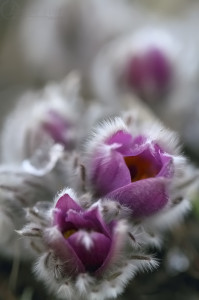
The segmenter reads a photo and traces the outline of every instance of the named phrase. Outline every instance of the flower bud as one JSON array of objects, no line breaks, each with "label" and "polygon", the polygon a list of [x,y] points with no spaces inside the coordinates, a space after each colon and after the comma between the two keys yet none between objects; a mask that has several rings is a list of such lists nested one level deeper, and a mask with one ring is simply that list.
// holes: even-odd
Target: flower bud
[{"label": "flower bud", "polygon": [[[114,120],[106,123],[97,129],[95,135],[87,146],[88,152],[88,158],[86,166],[88,177],[88,182],[97,197],[104,197],[116,201],[131,210],[132,217],[138,219],[148,217],[169,208],[172,204],[173,198],[177,191],[183,193],[177,189],[176,184],[180,177],[179,170],[185,163],[185,158],[179,155],[174,136],[169,132],[160,127],[154,127],[149,123],[150,129],[146,126],[136,127],[136,125],[127,127],[120,117]],[[183,200],[184,195],[181,195]]]},{"label": "flower bud", "polygon": [[43,221],[38,222],[37,218],[33,223],[33,217],[29,218],[30,223],[19,232],[21,235],[28,236],[31,241],[31,245],[40,246],[41,241],[43,244],[43,250],[38,259],[35,267],[36,275],[45,282],[49,290],[55,293],[59,298],[64,299],[69,296],[72,299],[80,299],[85,298],[90,300],[95,299],[105,299],[115,297],[122,292],[127,282],[135,275],[136,271],[143,267],[149,269],[156,266],[156,262],[152,257],[145,255],[139,253],[137,247],[132,251],[128,251],[130,239],[128,233],[129,228],[127,222],[123,220],[113,220],[108,223],[103,218],[99,208],[96,204],[86,210],[80,204],[74,192],[70,189],[65,189],[56,199],[53,207],[45,211],[45,209],[39,213],[40,219],[43,214]]}]

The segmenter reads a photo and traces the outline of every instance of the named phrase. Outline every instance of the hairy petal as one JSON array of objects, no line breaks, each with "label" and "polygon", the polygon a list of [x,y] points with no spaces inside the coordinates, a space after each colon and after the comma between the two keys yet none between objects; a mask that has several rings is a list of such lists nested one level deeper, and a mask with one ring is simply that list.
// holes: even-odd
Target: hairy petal
[{"label": "hairy petal", "polygon": [[96,232],[83,232],[79,231],[68,238],[68,242],[74,250],[76,254],[81,261],[87,271],[93,272],[97,270],[103,263],[109,251],[109,249],[111,244],[111,240],[103,234]]},{"label": "hairy petal", "polygon": [[116,133],[106,140],[106,144],[108,145],[117,144],[120,146],[117,149],[120,153],[124,155],[128,155],[129,151],[129,149],[133,143],[133,141],[132,136],[128,133],[122,130],[120,130],[116,132]]},{"label": "hairy petal", "polygon": [[105,156],[99,154],[94,160],[93,158],[92,167],[92,171],[91,180],[96,188],[97,192],[97,194],[101,195],[105,195],[110,192],[119,187],[121,187],[131,182],[131,179],[129,171],[127,167],[124,162],[123,157],[122,155],[113,149],[111,149],[109,155]]},{"label": "hairy petal", "polygon": [[124,187],[122,187],[112,192],[107,195],[110,199],[117,201],[123,205],[127,206],[128,208],[132,210],[132,215],[137,218],[141,217],[145,217],[155,213],[165,206],[168,201],[168,196],[166,192],[166,186],[167,180],[161,177],[157,177],[155,178],[150,178],[132,183]]},{"label": "hairy petal", "polygon": [[79,212],[83,210],[82,209],[68,194],[64,194],[63,196],[59,198],[56,204],[54,214],[54,222],[53,220],[54,225],[58,225],[61,230],[63,230],[65,225],[65,217],[66,213],[70,210],[74,210]]},{"label": "hairy petal", "polygon": [[71,246],[59,231],[55,229],[54,228],[54,232],[51,227],[45,231],[44,236],[46,242],[49,248],[53,249],[53,250],[57,257],[59,257],[63,263],[64,268],[68,275],[75,275],[81,272],[85,272],[85,268],[81,261],[74,250]]}]

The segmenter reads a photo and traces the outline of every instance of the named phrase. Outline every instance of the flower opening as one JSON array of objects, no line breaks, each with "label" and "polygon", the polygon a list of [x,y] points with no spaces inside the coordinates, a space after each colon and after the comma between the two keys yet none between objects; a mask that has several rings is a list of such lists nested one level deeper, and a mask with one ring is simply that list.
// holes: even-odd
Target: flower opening
[{"label": "flower opening", "polygon": [[[68,194],[65,194],[58,199],[55,207],[53,225],[57,226],[61,234],[59,245],[58,243],[53,241],[46,240],[58,256],[64,261],[68,261],[68,250],[74,259],[73,264],[75,261],[76,271],[71,275],[75,276],[80,272],[100,273],[100,269],[106,267],[110,259],[113,246],[113,232],[116,225],[115,222],[108,224],[104,222],[97,208],[93,208],[88,210],[85,210],[71,198]],[[72,269],[68,264],[66,268]]]},{"label": "flower opening", "polygon": [[124,157],[124,160],[129,170],[131,177],[131,182],[134,182],[139,180],[146,179],[151,177],[155,177],[158,173],[160,170],[160,166],[159,168],[154,164],[153,163],[152,158],[151,160],[145,157],[143,156],[145,155],[139,155],[137,156],[128,156]]},{"label": "flower opening", "polygon": [[90,181],[93,187],[95,194],[101,197],[107,197],[120,203],[130,208],[134,217],[145,217],[155,213],[162,209],[169,201],[168,185],[171,178],[173,178],[175,168],[172,155],[166,152],[157,142],[142,134],[134,137],[127,131],[119,129],[108,137],[100,142],[93,151],[90,162]]}]

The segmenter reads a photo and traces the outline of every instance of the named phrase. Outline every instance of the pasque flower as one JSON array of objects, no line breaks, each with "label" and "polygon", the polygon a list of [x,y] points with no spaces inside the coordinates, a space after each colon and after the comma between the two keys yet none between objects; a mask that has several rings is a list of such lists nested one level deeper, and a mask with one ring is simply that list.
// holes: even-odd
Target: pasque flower
[{"label": "pasque flower", "polygon": [[[167,120],[170,127],[174,121],[171,116],[178,114],[177,105],[180,104],[179,113],[179,120],[186,104],[186,99],[191,97],[193,99],[192,93],[194,88],[195,77],[198,71],[197,60],[195,51],[196,47],[194,39],[190,39],[190,34],[188,34],[187,28],[177,27],[180,25],[161,22],[159,24],[140,27],[118,38],[112,40],[98,53],[92,66],[91,77],[91,81],[94,87],[93,89],[99,98],[115,106],[120,105],[124,108],[124,94],[127,93],[140,98],[152,107],[153,110],[161,114],[162,120]],[[186,105],[186,114],[190,107]],[[169,113],[165,114],[165,109],[169,109]],[[188,44],[190,51],[186,51]],[[180,128],[176,126],[175,129]]]},{"label": "pasque flower", "polygon": [[152,47],[148,49],[143,53],[138,53],[131,56],[127,61],[124,73],[124,78],[128,86],[136,92],[142,97],[147,100],[153,99],[159,97],[160,97],[167,91],[172,80],[171,80],[173,76],[172,67],[171,63],[169,59],[162,50],[156,47],[152,46]]},{"label": "pasque flower", "polygon": [[124,84],[142,98],[147,101],[159,101],[171,91],[175,84],[178,70],[178,61],[179,57],[178,53],[180,45],[178,39],[168,31],[163,29],[146,28],[142,28],[128,38],[121,44],[123,55],[123,66],[121,66]]},{"label": "pasque flower", "polygon": [[61,234],[60,236],[59,243],[56,241],[47,242],[63,261],[71,261],[65,264],[66,270],[73,275],[84,272],[89,272],[99,274],[105,269],[114,255],[115,239],[115,229],[118,225],[114,222],[107,225],[103,220],[97,208],[96,207],[87,211],[86,211],[67,194],[60,197],[55,206],[54,217],[53,223],[57,227]]},{"label": "pasque flower", "polygon": [[[30,222],[23,229],[18,232],[31,240],[31,245],[34,250],[41,249],[35,268],[36,275],[46,283],[49,289],[61,298],[82,299],[105,299],[115,297],[122,292],[126,284],[135,274],[138,269],[143,268],[151,268],[156,266],[155,260],[151,257],[147,255],[143,255],[143,251],[129,248],[130,242],[128,233],[129,227],[126,221],[122,220],[114,220],[107,222],[104,218],[99,207],[96,203],[86,210],[82,207],[74,192],[70,189],[65,189],[56,199],[53,207],[45,209],[41,209],[41,203],[29,209],[27,217]],[[131,249],[130,253],[127,249]]]},{"label": "pasque flower", "polygon": [[[62,145],[65,150],[69,150],[73,149],[78,138],[77,127],[77,119],[82,108],[79,94],[80,79],[78,73],[72,73],[62,81],[57,83],[51,83],[47,85],[41,90],[30,91],[23,94],[14,111],[8,116],[4,126],[2,134],[1,153],[3,162],[14,163],[22,162],[25,159],[29,159],[34,155],[36,151],[42,151],[43,147],[49,148],[56,143]],[[14,133],[17,126],[17,135]]]},{"label": "pasque flower", "polygon": [[87,167],[89,182],[93,189],[94,194],[112,199],[129,208],[133,217],[140,218],[150,216],[160,211],[164,208],[170,206],[172,199],[172,191],[178,176],[178,170],[185,162],[184,158],[179,155],[178,151],[175,147],[176,143],[172,142],[173,138],[169,132],[164,133],[162,128],[159,129],[159,138],[157,134],[157,128],[151,128],[151,131],[146,127],[136,131],[136,124],[134,129],[128,128],[119,117],[114,120],[104,124],[97,130],[95,135],[88,146],[89,151],[88,156]]}]

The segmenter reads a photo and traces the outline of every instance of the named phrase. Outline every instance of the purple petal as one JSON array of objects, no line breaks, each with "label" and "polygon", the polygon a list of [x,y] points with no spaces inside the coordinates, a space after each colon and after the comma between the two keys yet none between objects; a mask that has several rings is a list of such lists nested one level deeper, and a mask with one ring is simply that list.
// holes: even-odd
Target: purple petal
[{"label": "purple petal", "polygon": [[133,140],[133,143],[132,148],[138,148],[136,147],[140,146],[144,145],[147,139],[145,136],[139,135],[140,136],[136,136]]},{"label": "purple petal", "polygon": [[65,224],[64,224],[62,232],[65,231],[72,229],[78,230],[81,229],[90,230],[105,234],[108,237],[110,237],[110,234],[108,226],[106,225],[101,217],[97,208],[94,208],[94,209],[80,213],[76,211],[72,210],[69,210],[69,211],[65,218]]},{"label": "purple petal", "polygon": [[171,178],[174,174],[174,165],[172,157],[167,156],[165,155],[161,155],[162,167],[160,171],[157,176],[162,177],[160,176],[167,178]]},{"label": "purple petal", "polygon": [[92,167],[92,172],[91,181],[95,187],[96,193],[100,196],[102,196],[106,194],[119,187],[121,187],[131,182],[131,179],[129,171],[125,163],[122,155],[116,151],[117,150],[111,149],[109,155],[105,156],[98,154],[96,158],[94,160],[93,158]]},{"label": "purple petal", "polygon": [[93,221],[93,224],[95,224],[96,231],[99,231],[97,232],[102,233],[108,237],[110,237],[111,234],[109,228],[111,226],[107,226],[101,216],[98,209],[96,208],[89,210],[85,212],[85,218],[87,218]]},{"label": "purple petal", "polygon": [[108,145],[117,144],[121,145],[117,148],[117,151],[124,155],[128,155],[129,153],[129,148],[130,150],[132,143],[133,145],[133,140],[131,134],[128,133],[121,130],[120,130],[116,132],[116,133],[106,140],[106,144]]},{"label": "purple petal", "polygon": [[56,204],[55,208],[62,211],[63,213],[67,213],[68,211],[68,210],[72,209],[78,211],[82,211],[82,209],[79,204],[76,203],[69,195],[70,194],[65,194],[59,198]]},{"label": "purple petal", "polygon": [[47,244],[55,253],[60,259],[63,263],[64,269],[68,276],[72,276],[81,273],[85,272],[85,268],[78,256],[74,250],[68,242],[62,235],[60,231],[60,235],[55,238],[49,238],[46,234],[45,239]]},{"label": "purple petal", "polygon": [[148,90],[149,94],[151,89],[156,93],[159,92],[164,92],[168,87],[171,81],[172,74],[172,70],[171,65],[164,53],[155,47],[150,49],[146,53],[142,54],[138,54],[137,56],[133,56],[128,62],[126,70],[126,77],[127,83],[131,86],[136,90],[142,94],[144,92]]},{"label": "purple petal", "polygon": [[171,75],[171,68],[170,64],[162,52],[158,49],[152,48],[146,55],[146,65],[148,69],[148,77],[149,79],[151,75],[152,76],[157,85],[158,88],[164,88],[168,85]]},{"label": "purple petal", "polygon": [[143,57],[135,56],[129,60],[127,66],[126,75],[126,79],[129,85],[135,87],[139,90],[140,89],[142,89],[145,79],[146,76],[144,66],[144,62],[142,58]]},{"label": "purple petal", "polygon": [[[81,232],[77,232],[69,237],[67,240],[82,263],[87,271],[91,272],[95,272],[102,265],[106,258],[109,252],[111,242],[110,238],[109,238],[104,235],[100,233],[94,232],[87,233]],[[92,243],[93,244],[88,247],[84,238],[85,235],[89,235],[89,239],[91,239]]]},{"label": "purple petal", "polygon": [[167,180],[162,177],[158,177],[154,178],[151,178],[134,182],[126,186],[119,188],[112,192],[107,195],[110,199],[117,201],[121,204],[126,206],[132,210],[132,215],[137,218],[149,216],[159,211],[165,206],[168,201],[168,197],[166,189]]},{"label": "purple petal", "polygon": [[65,194],[61,197],[60,197],[56,204],[54,214],[54,219],[53,224],[59,226],[60,230],[64,230],[65,224],[65,217],[68,211],[70,210],[74,210],[79,212],[83,210],[82,209],[68,194]]},{"label": "purple petal", "polygon": [[107,138],[106,144],[111,145],[117,143],[115,144],[121,145],[116,148],[116,151],[122,154],[123,156],[136,155],[143,151],[148,145],[146,147],[146,137],[141,135],[134,138],[128,133],[121,130],[117,132],[112,136],[108,139]]},{"label": "purple petal", "polygon": [[121,222],[123,222],[124,221],[115,222],[117,221],[112,221],[110,224],[110,226],[112,230],[112,235],[111,244],[108,255],[107,256],[100,268],[97,270],[95,274],[97,275],[101,275],[104,271],[106,269],[111,265],[118,261],[118,255],[121,251],[125,244],[126,235],[123,230],[118,230],[119,227]]},{"label": "purple petal", "polygon": [[85,213],[81,213],[81,214],[78,212],[73,210],[69,210],[69,211],[65,217],[65,222],[64,231],[66,231],[72,229],[76,229],[76,230],[80,229],[84,229],[91,230],[91,229],[96,230],[96,226],[94,221],[93,223],[93,220],[86,217]]}]

